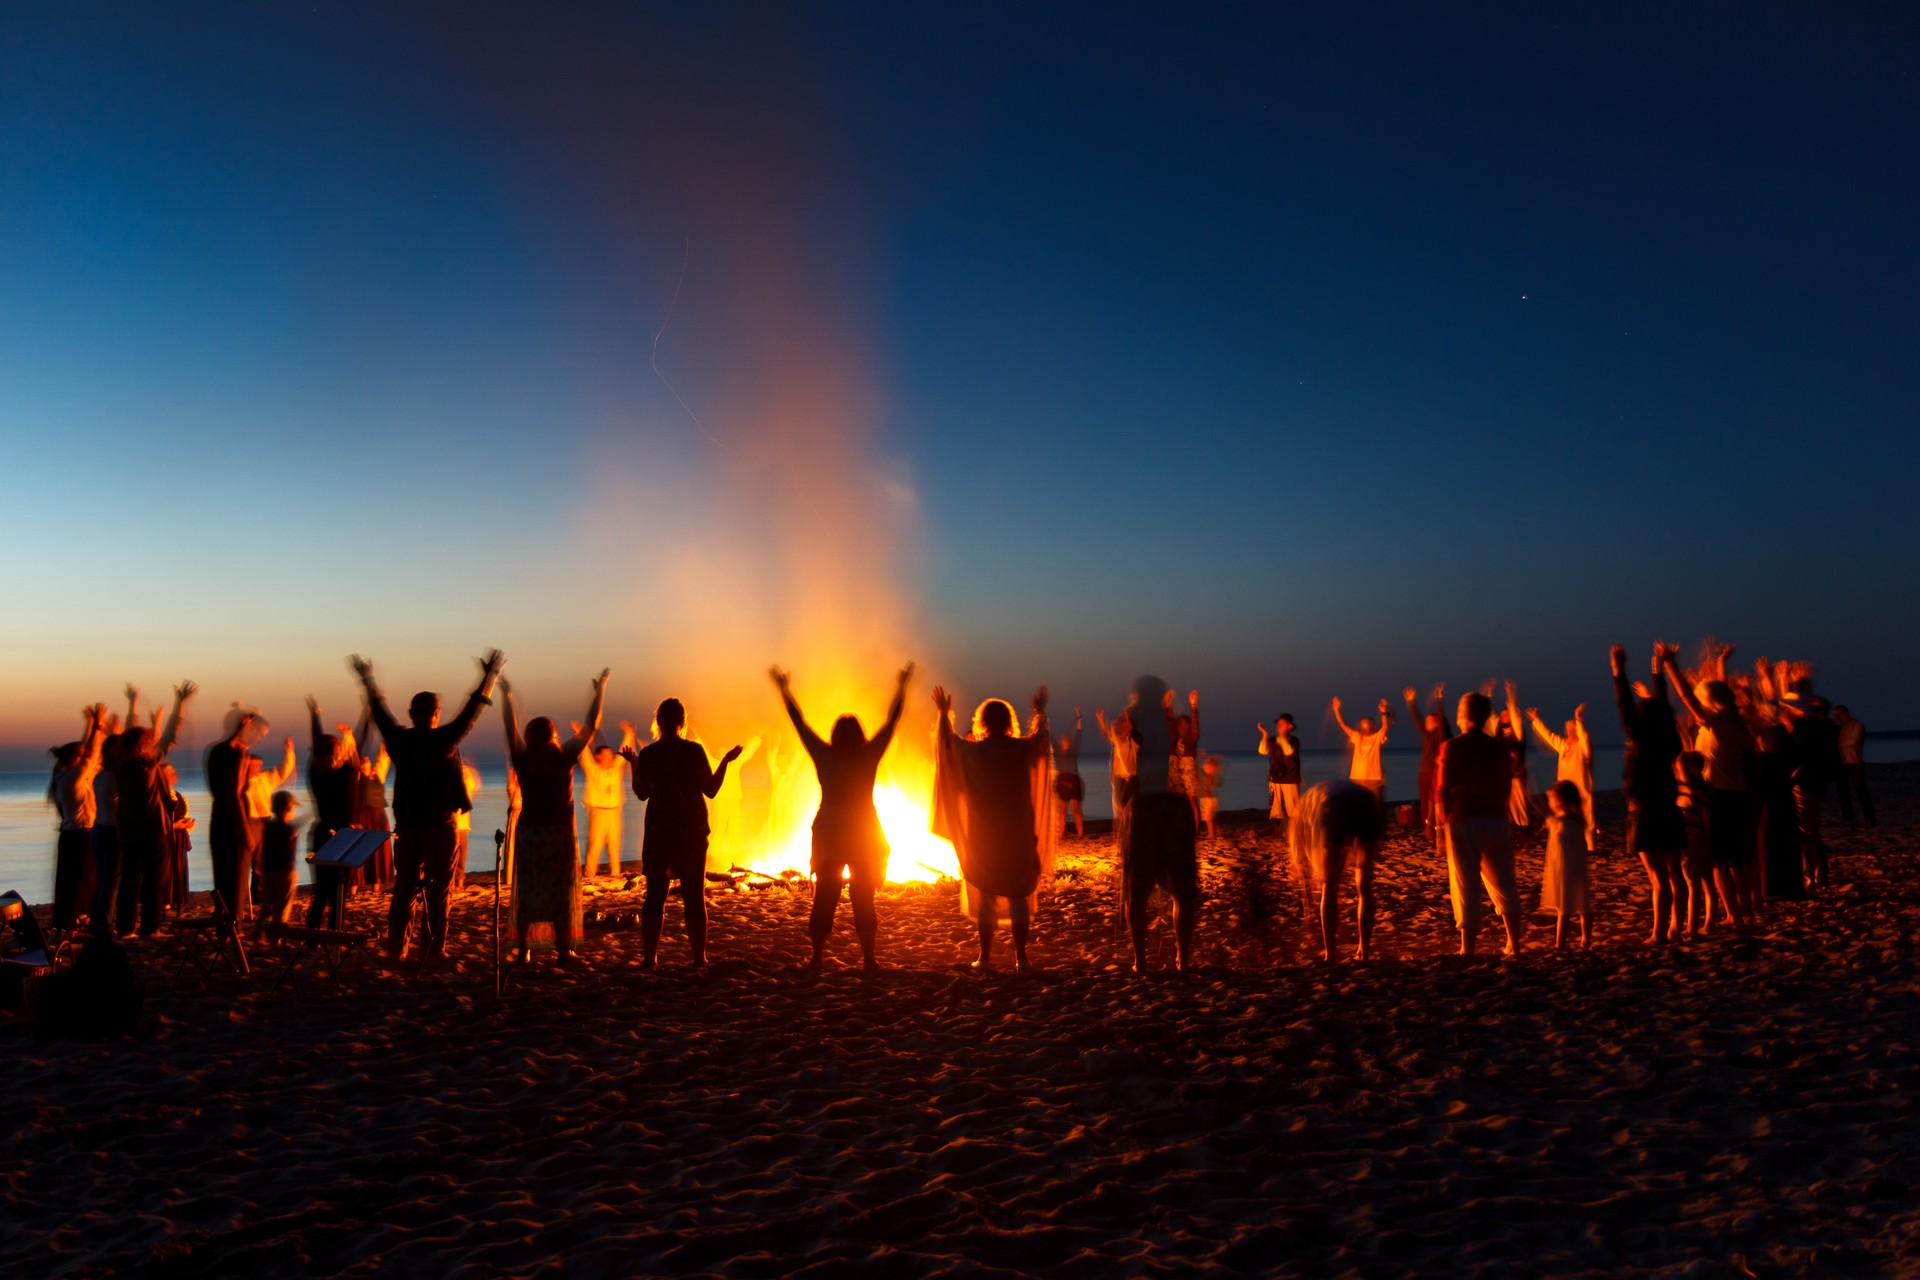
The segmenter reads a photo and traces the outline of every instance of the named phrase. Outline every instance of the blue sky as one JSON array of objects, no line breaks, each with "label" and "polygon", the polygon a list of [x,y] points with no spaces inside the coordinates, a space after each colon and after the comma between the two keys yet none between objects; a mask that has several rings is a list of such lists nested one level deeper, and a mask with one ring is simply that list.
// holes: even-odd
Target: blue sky
[{"label": "blue sky", "polygon": [[[407,678],[451,686],[489,642],[558,691],[610,660],[650,692],[673,687],[681,643],[651,609],[683,547],[699,544],[742,593],[776,594],[753,563],[886,540],[889,593],[912,602],[905,642],[968,692],[1011,692],[1046,679],[1070,702],[1111,703],[1141,669],[1201,688],[1227,724],[1425,685],[1513,674],[1550,716],[1604,695],[1605,645],[1716,635],[1821,664],[1823,683],[1876,726],[1920,724],[1920,701],[1898,676],[1916,633],[1914,517],[1920,20],[1902,6],[1731,6],[1226,8],[572,6],[560,17],[523,8],[15,8],[0,24],[0,527],[9,547],[0,649],[34,689],[0,724],[0,739],[36,741],[79,700],[183,675],[289,714],[309,684],[346,699],[345,651],[395,655]],[[865,459],[912,510],[782,553],[808,456]],[[651,369],[651,341],[664,320],[662,366],[709,428],[696,428]],[[821,442],[799,403],[823,403],[857,423]],[[693,612],[682,629],[748,627],[734,615]]]}]

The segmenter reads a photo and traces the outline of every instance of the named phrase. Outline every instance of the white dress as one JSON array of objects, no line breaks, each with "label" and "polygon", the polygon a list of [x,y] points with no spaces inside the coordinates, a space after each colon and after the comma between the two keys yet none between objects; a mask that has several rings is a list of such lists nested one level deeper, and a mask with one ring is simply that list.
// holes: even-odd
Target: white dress
[{"label": "white dress", "polygon": [[1585,915],[1588,909],[1588,854],[1585,835],[1586,822],[1577,815],[1550,815],[1548,819],[1548,839],[1540,905],[1542,909],[1556,911],[1562,916]]}]

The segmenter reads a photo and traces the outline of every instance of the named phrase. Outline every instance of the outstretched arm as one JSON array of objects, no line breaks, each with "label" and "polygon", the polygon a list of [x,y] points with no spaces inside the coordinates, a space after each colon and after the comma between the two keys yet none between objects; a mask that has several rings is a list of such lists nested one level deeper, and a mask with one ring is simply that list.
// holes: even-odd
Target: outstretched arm
[{"label": "outstretched arm", "polygon": [[872,740],[872,750],[876,756],[884,753],[891,741],[903,712],[909,683],[915,670],[915,664],[909,662],[898,672],[897,687],[889,708],[887,717],[882,727]]},{"label": "outstretched arm", "polygon": [[1657,647],[1657,657],[1663,672],[1672,684],[1676,692],[1690,713],[1703,725],[1707,723],[1706,709],[1697,697],[1691,685],[1678,670],[1674,662],[1675,648],[1664,644]]},{"label": "outstretched arm", "polygon": [[184,705],[198,692],[198,685],[190,679],[175,687],[175,697],[169,718],[158,742],[158,753],[163,757],[171,751],[177,740],[182,721]]},{"label": "outstretched arm", "polygon": [[1270,755],[1270,736],[1267,727],[1263,722],[1256,726],[1260,736],[1257,750],[1260,755]]},{"label": "outstretched arm", "polygon": [[1545,745],[1558,756],[1565,748],[1565,739],[1552,732],[1539,717],[1537,709],[1529,708],[1526,712],[1527,719],[1536,734]]},{"label": "outstretched arm", "polygon": [[306,698],[306,704],[309,711],[310,727],[310,750],[318,752],[321,739],[324,735],[323,725],[319,703],[313,695],[309,694]]},{"label": "outstretched arm", "polygon": [[586,719],[575,729],[574,736],[563,746],[566,753],[577,757],[592,741],[599,729],[603,715],[605,694],[611,673],[609,668],[603,670],[593,684],[590,704]]},{"label": "outstretched arm", "polygon": [[[1391,725],[1396,718],[1388,700],[1383,697],[1377,706],[1381,717],[1381,725],[1377,735],[1380,742],[1384,744]],[[1415,719],[1417,724],[1417,715]]]},{"label": "outstretched arm", "polygon": [[481,678],[460,712],[446,729],[455,742],[460,741],[470,732],[484,708],[490,704],[493,690],[505,661],[504,653],[494,648],[481,661]]},{"label": "outstretched arm", "polygon": [[524,747],[519,730],[516,711],[510,684],[504,680],[500,682],[501,704],[506,750],[510,766],[516,765],[524,751]]},{"label": "outstretched arm", "polygon": [[374,678],[372,662],[354,655],[349,659],[353,669],[361,680],[366,696],[366,712],[362,722],[363,731],[367,718],[380,728],[384,743],[394,741],[397,725]]},{"label": "outstretched arm", "polygon": [[124,689],[128,702],[128,709],[125,723],[130,731],[138,725],[138,709],[140,692],[138,688],[129,682]]},{"label": "outstretched arm", "polygon": [[1354,730],[1347,724],[1342,714],[1342,701],[1337,697],[1333,697],[1331,704],[1332,711],[1338,727],[1350,740],[1357,736]]},{"label": "outstretched arm", "polygon": [[1403,698],[1409,717],[1409,723],[1419,729],[1422,722],[1422,717],[1418,707],[1416,690],[1412,686],[1408,686],[1403,689]]},{"label": "outstretched arm", "polygon": [[742,754],[742,748],[737,744],[724,755],[717,769],[712,770],[702,789],[706,797],[710,799],[716,796],[724,782],[730,764]]},{"label": "outstretched arm", "polygon": [[264,787],[269,793],[280,788],[294,775],[297,765],[295,743],[291,737],[287,737],[284,741],[282,760],[278,768],[272,770],[262,769],[260,776],[263,780]]},{"label": "outstretched arm", "polygon": [[778,666],[769,667],[769,675],[779,692],[785,709],[804,747],[810,755],[817,759],[826,748],[826,744],[808,724],[790,689],[791,674]]}]

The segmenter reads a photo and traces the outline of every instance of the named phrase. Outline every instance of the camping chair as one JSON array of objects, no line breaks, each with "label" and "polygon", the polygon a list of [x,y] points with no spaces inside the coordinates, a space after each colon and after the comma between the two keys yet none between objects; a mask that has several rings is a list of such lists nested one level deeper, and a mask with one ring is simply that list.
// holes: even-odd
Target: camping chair
[{"label": "camping chair", "polygon": [[172,973],[177,973],[191,961],[199,965],[203,980],[210,977],[215,966],[224,958],[230,945],[233,953],[231,962],[240,976],[250,976],[250,969],[237,921],[218,890],[213,890],[214,909],[209,915],[179,918],[173,926],[187,939]]}]

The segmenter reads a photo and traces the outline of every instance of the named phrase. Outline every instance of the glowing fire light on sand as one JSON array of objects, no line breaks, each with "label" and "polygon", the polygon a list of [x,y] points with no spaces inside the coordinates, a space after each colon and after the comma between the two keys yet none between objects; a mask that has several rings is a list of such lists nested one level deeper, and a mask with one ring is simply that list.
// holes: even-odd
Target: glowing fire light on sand
[{"label": "glowing fire light on sand", "polygon": [[[952,845],[929,830],[933,773],[931,759],[907,754],[898,736],[875,786],[874,803],[891,852],[885,878],[892,883],[931,883],[959,878],[959,867]],[[715,850],[722,862],[777,878],[787,871],[806,872],[811,865],[812,823],[820,797],[812,765],[795,743],[789,745],[793,763],[774,777],[766,839],[756,841],[746,832],[735,846]]]}]

